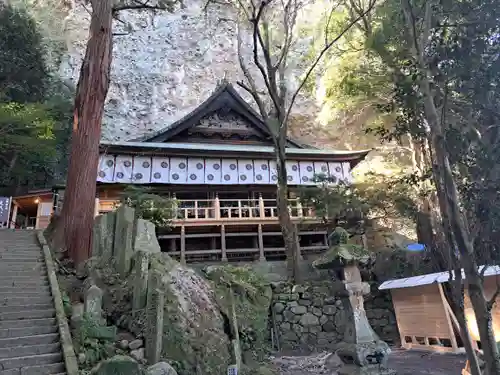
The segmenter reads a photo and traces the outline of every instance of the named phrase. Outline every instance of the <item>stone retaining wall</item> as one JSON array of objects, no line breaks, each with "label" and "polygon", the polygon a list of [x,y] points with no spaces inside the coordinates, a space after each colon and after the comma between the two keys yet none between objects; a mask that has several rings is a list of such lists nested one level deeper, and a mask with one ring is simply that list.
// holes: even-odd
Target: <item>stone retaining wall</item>
[{"label": "stone retaining wall", "polygon": [[[342,340],[345,327],[343,305],[332,289],[333,283],[329,281],[323,281],[294,286],[283,283],[274,286],[273,306],[281,349],[288,350],[292,349],[309,350],[324,350],[333,349],[335,345]],[[391,345],[399,342],[399,336],[389,293],[379,292],[374,284],[372,290],[374,294],[367,297],[365,306],[370,323],[377,334]]]}]

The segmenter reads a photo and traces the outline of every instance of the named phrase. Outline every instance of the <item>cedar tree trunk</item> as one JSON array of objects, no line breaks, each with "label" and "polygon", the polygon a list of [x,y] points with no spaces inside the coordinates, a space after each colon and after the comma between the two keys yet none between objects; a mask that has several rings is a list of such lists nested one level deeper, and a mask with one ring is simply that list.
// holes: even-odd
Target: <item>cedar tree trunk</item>
[{"label": "cedar tree trunk", "polygon": [[105,100],[109,87],[112,56],[112,0],[92,0],[93,9],[90,27],[90,33],[77,87],[74,109],[74,122],[71,143],[70,159],[65,197],[61,215],[60,226],[57,230],[63,232],[61,236],[64,247],[76,265],[88,259],[91,253],[92,235],[95,207],[96,186],[101,128]]}]

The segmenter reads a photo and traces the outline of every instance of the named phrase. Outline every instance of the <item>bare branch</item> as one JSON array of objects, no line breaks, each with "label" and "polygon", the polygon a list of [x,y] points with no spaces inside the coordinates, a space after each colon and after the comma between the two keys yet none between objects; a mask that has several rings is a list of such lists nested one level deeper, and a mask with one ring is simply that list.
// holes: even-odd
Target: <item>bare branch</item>
[{"label": "bare branch", "polygon": [[371,12],[375,5],[377,0],[371,0],[366,10],[360,14],[345,27],[336,37],[326,44],[317,56],[313,63],[308,70],[304,78],[297,89],[292,96],[288,109],[279,128],[286,127],[287,122],[294,104],[296,100],[298,95],[308,80],[310,76],[317,66],[322,59],[326,52],[337,42],[355,25],[366,15]]},{"label": "bare branch", "polygon": [[237,29],[237,51],[239,63],[241,69],[247,81],[249,86],[246,85],[242,82],[238,82],[238,85],[247,91],[251,94],[259,109],[260,113],[264,120],[267,118],[267,112],[264,104],[258,93],[257,85],[256,85],[255,81],[243,59],[242,46],[243,43],[241,33],[241,26],[238,22]]},{"label": "bare branch", "polygon": [[500,294],[500,278],[497,274],[496,279],[496,288],[495,292],[491,298],[487,301],[487,310],[491,312],[496,302],[496,300]]},{"label": "bare branch", "polygon": [[129,1],[117,4],[113,8],[113,12],[116,12],[126,10],[145,10],[143,9],[152,10],[162,10],[173,11],[176,4],[182,4],[176,0],[170,1],[159,1],[155,4],[151,4],[151,0],[146,0],[142,1],[138,0],[129,0]]}]

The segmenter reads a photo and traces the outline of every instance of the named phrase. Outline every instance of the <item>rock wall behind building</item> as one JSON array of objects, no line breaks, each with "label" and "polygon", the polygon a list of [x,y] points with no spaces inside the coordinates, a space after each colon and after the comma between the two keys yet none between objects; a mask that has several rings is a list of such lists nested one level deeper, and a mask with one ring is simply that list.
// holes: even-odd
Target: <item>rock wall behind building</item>
[{"label": "rock wall behind building", "polygon": [[[322,281],[293,286],[285,283],[275,284],[273,300],[273,307],[280,345],[282,349],[289,350],[313,351],[334,349],[335,345],[343,339],[345,324],[344,310],[340,299],[334,294],[332,281]],[[366,297],[365,309],[372,327],[381,339],[391,344],[397,344],[399,340],[399,334],[389,292],[379,292],[374,284],[371,295]]]}]

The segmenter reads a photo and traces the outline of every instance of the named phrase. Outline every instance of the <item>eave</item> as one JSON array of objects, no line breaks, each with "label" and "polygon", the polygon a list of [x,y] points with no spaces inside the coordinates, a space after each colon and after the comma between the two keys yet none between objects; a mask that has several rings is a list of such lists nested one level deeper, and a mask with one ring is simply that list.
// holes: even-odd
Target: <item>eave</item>
[{"label": "eave", "polygon": [[[216,144],[192,143],[187,143],[127,142],[123,142],[101,142],[100,147],[101,153],[114,154],[144,155],[159,156],[200,156],[201,153],[205,157],[228,157],[258,159],[275,158],[274,148],[269,146],[238,145]],[[363,160],[371,150],[351,151],[330,150],[324,149],[296,148],[286,148],[286,156],[291,159],[307,161],[318,161],[349,162],[352,169]]]}]

